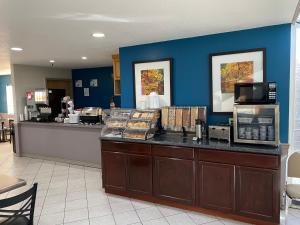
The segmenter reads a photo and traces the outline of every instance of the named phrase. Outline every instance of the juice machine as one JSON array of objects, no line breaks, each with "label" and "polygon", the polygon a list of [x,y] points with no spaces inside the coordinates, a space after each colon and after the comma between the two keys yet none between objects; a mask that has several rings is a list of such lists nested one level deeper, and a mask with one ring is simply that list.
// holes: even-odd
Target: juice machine
[{"label": "juice machine", "polygon": [[26,109],[24,109],[24,114],[25,120],[30,120],[40,122],[48,122],[53,121],[56,116],[60,113],[61,109],[61,100],[65,94],[65,90],[61,89],[34,89],[36,90],[31,90],[26,92]]},{"label": "juice machine", "polygon": [[25,120],[27,120],[38,121],[38,117],[40,114],[40,108],[44,108],[48,107],[47,97],[47,93],[46,89],[37,89],[35,90],[31,90],[26,92],[26,105],[24,110],[24,114]]}]

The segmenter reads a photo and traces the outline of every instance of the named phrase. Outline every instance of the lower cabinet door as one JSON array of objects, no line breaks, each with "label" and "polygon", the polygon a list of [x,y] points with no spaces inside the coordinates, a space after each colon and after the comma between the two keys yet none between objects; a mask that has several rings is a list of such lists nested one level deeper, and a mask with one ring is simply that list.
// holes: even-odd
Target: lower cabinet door
[{"label": "lower cabinet door", "polygon": [[279,215],[280,211],[280,191],[279,176],[278,171],[274,170],[252,168],[246,167],[237,167],[236,174],[236,209],[239,214],[259,219],[269,220],[275,222],[279,223],[280,217]]},{"label": "lower cabinet door", "polygon": [[143,194],[152,195],[152,158],[151,156],[141,155],[127,155],[127,187],[128,191],[139,194]]},{"label": "lower cabinet door", "polygon": [[154,186],[154,195],[159,198],[170,200],[180,203],[186,204],[193,205],[195,201],[195,183],[194,168],[195,168],[193,160],[180,159],[163,157],[154,157],[154,172],[153,176]]},{"label": "lower cabinet door", "polygon": [[114,152],[108,152],[104,151],[102,152],[103,172],[104,184],[105,188],[110,189],[108,190],[125,191],[126,189],[126,156],[124,153]]},{"label": "lower cabinet door", "polygon": [[233,212],[234,208],[234,166],[225,164],[205,162],[199,162],[197,168],[197,174],[198,178],[197,182],[197,186],[198,204],[202,207],[206,208],[219,210],[227,212]]}]

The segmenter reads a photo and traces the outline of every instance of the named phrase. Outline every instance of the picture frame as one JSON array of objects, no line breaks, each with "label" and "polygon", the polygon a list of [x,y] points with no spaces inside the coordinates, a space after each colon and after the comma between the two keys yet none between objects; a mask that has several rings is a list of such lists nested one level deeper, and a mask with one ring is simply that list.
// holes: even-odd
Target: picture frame
[{"label": "picture frame", "polygon": [[234,84],[238,82],[241,83],[264,82],[266,81],[266,48],[257,48],[255,49],[249,49],[245,50],[224,52],[214,53],[209,55],[209,64],[210,78],[211,96],[210,95],[211,103],[211,112],[214,114],[232,114],[233,110],[234,100]]},{"label": "picture frame", "polygon": [[90,87],[98,87],[98,79],[90,79]]},{"label": "picture frame", "polygon": [[173,58],[165,58],[163,59],[152,60],[144,61],[136,61],[132,63],[133,77],[133,86],[134,100],[134,104],[136,108],[144,108],[147,97],[151,92],[156,92],[159,97],[159,103],[160,107],[167,106],[172,106],[172,72]]}]

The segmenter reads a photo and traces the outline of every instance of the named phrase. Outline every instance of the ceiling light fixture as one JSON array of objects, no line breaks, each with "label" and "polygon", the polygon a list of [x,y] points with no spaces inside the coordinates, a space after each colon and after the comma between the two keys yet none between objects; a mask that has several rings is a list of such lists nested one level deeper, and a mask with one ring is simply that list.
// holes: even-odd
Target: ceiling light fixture
[{"label": "ceiling light fixture", "polygon": [[87,60],[87,57],[86,56],[82,56],[81,59],[83,60]]},{"label": "ceiling light fixture", "polygon": [[55,63],[55,60],[49,60],[50,63]]},{"label": "ceiling light fixture", "polygon": [[96,38],[101,38],[105,37],[105,34],[103,33],[93,33],[92,36]]},{"label": "ceiling light fixture", "polygon": [[11,50],[13,51],[17,51],[18,52],[23,51],[23,49],[19,47],[12,47]]}]

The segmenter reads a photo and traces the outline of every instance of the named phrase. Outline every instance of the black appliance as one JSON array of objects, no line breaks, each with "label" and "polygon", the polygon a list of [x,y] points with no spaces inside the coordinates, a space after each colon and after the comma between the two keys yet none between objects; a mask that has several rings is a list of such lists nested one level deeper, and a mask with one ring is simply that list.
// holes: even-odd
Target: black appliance
[{"label": "black appliance", "polygon": [[61,100],[66,96],[66,92],[65,89],[48,89],[48,104],[52,111],[51,115],[53,119],[58,116],[61,112]]},{"label": "black appliance", "polygon": [[275,104],[277,100],[276,94],[276,90],[277,86],[276,82],[259,82],[255,83],[239,83],[235,84],[234,98],[234,102],[237,104]]}]

